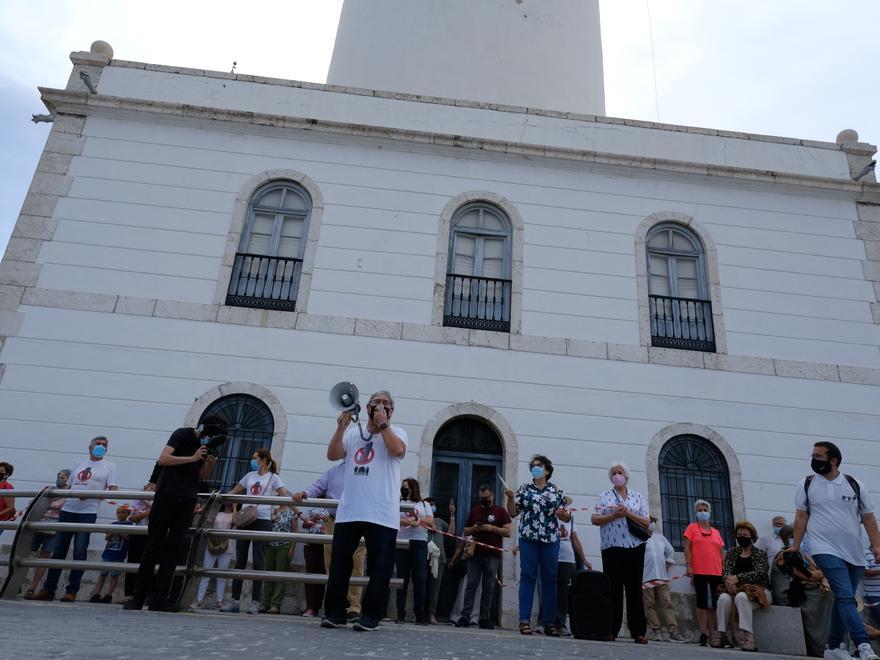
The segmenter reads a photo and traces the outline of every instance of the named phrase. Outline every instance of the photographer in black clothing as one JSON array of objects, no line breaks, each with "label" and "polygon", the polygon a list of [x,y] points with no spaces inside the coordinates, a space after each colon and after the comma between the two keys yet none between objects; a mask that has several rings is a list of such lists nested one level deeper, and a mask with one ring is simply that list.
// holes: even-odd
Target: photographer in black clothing
[{"label": "photographer in black clothing", "polygon": [[[174,611],[178,608],[169,597],[169,590],[177,562],[185,549],[186,532],[191,524],[196,503],[199,482],[207,478],[217,462],[216,448],[225,440],[228,425],[221,417],[207,416],[197,428],[179,428],[173,433],[159,456],[154,474],[156,490],[149,522],[147,543],[140,564],[135,592],[131,600],[125,602],[124,609],[142,609],[146,596],[150,595],[149,610]],[[154,568],[159,563],[158,573],[154,575]]]}]

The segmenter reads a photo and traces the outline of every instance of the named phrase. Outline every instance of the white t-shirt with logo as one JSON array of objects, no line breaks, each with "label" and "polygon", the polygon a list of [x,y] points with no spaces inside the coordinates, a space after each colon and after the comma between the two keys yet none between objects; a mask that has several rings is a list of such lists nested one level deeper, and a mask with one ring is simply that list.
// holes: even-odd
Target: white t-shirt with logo
[{"label": "white t-shirt with logo", "polygon": [[571,539],[576,530],[573,518],[567,522],[560,520],[558,522],[559,552],[558,563],[576,563],[576,559],[574,550]]},{"label": "white t-shirt with logo", "polygon": [[[828,554],[838,557],[855,566],[865,566],[866,560],[862,541],[861,522],[862,513],[873,513],[873,507],[866,489],[860,480],[856,480],[860,488],[860,497],[856,497],[855,491],[841,472],[832,482],[820,475],[814,475],[809,488],[809,516],[804,542],[812,555]],[[795,497],[795,504],[798,511],[808,511],[807,499],[804,487],[805,479],[801,478]],[[859,498],[862,506],[860,511]]]},{"label": "white t-shirt with logo", "polygon": [[[244,475],[238,484],[244,489],[244,494],[258,496],[270,496],[276,491],[285,487],[279,475],[271,472],[267,472],[262,476],[255,470]],[[259,504],[257,507],[257,518],[263,520],[271,520],[271,510],[273,505],[265,504]],[[246,504],[245,506],[253,506],[253,504]]]},{"label": "white t-shirt with logo", "polygon": [[428,529],[422,526],[417,527],[403,526],[404,520],[410,521],[414,518],[420,520],[426,517],[432,517],[433,515],[430,505],[424,502],[413,503],[415,509],[408,511],[400,511],[399,516],[401,525],[398,531],[397,538],[400,540],[408,540],[427,541],[428,537]]},{"label": "white t-shirt with logo", "polygon": [[[381,434],[370,435],[363,429],[368,440],[362,440],[358,424],[351,424],[342,437],[345,451],[343,493],[337,510],[336,523],[363,521],[398,530],[400,519],[400,466],[403,458],[393,457],[389,454]],[[393,424],[390,429],[406,444],[408,439],[405,430]]]},{"label": "white t-shirt with logo", "polygon": [[[107,490],[112,486],[118,486],[117,471],[115,464],[104,459],[96,461],[89,459],[79,463],[72,469],[69,481],[70,489],[74,491],[81,490]],[[100,507],[101,499],[87,499],[67,498],[61,510],[69,513],[88,514],[97,513]]]}]

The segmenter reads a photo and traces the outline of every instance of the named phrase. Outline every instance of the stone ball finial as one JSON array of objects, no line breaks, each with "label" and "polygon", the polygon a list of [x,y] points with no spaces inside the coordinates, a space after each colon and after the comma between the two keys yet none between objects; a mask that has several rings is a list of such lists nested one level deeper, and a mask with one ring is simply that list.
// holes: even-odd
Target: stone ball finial
[{"label": "stone ball finial", "polygon": [[857,132],[853,129],[845,129],[840,131],[836,138],[836,143],[840,145],[847,142],[859,142],[859,136]]},{"label": "stone ball finial", "polygon": [[107,57],[108,59],[112,59],[114,54],[112,46],[108,42],[101,40],[97,40],[92,43],[90,48],[90,52],[103,55]]}]

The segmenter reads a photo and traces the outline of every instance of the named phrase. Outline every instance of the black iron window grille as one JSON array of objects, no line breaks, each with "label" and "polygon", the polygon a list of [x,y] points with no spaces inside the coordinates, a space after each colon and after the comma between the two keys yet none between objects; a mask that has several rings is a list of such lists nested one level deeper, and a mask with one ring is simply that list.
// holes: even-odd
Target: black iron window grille
[{"label": "black iron window grille", "polygon": [[226,305],[286,311],[294,311],[296,306],[297,291],[302,268],[302,259],[260,255],[237,252],[226,300]]},{"label": "black iron window grille", "polygon": [[651,338],[652,346],[711,352],[716,350],[713,330],[711,301],[705,300],[655,295],[649,295],[649,306],[651,325]]},{"label": "black iron window grille", "polygon": [[255,397],[243,394],[236,394],[224,397],[213,402],[202,415],[202,419],[209,415],[217,415],[226,420],[229,426],[228,439],[222,447],[218,463],[206,484],[208,491],[218,490],[226,492],[236,485],[245,474],[250,471],[250,460],[254,452],[260,448],[271,449],[274,430],[274,419],[267,405]]},{"label": "black iron window grille", "polygon": [[663,533],[670,541],[676,550],[684,550],[683,534],[688,525],[695,521],[694,504],[696,500],[703,499],[709,502],[712,508],[712,523],[719,531],[728,546],[733,542],[733,519],[729,472],[725,458],[711,442],[698,436],[682,435],[670,439],[661,449],[658,462],[661,500],[663,515]]},{"label": "black iron window grille", "polygon": [[444,319],[444,326],[506,332],[510,332],[510,314],[511,280],[463,275],[448,274],[446,280]]}]

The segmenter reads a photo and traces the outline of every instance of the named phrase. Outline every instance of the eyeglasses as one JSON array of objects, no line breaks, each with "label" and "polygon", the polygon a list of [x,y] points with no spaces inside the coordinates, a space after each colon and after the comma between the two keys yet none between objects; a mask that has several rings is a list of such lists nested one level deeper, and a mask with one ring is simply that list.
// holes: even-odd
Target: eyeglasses
[{"label": "eyeglasses", "polygon": [[369,404],[373,406],[377,406],[381,405],[386,408],[391,408],[393,407],[391,402],[387,400],[380,400],[376,399],[378,400],[372,400]]}]

